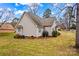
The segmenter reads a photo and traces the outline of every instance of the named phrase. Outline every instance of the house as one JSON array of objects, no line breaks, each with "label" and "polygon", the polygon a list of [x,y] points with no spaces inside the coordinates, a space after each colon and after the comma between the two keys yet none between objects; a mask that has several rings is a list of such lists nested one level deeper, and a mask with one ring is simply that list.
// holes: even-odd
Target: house
[{"label": "house", "polygon": [[0,28],[0,32],[14,32],[14,29],[12,25],[10,24],[12,23],[4,23]]},{"label": "house", "polygon": [[39,16],[35,15],[32,13],[28,12],[24,12],[16,26],[16,34],[27,36],[32,36],[37,37],[42,36],[43,31],[47,31],[49,36],[53,35],[52,34],[53,29],[54,31],[55,26],[53,26],[54,22],[55,19],[57,19],[53,17],[47,18],[40,18]]},{"label": "house", "polygon": [[62,23],[56,26],[57,30],[61,29],[64,30],[66,29],[66,27],[64,23]]}]

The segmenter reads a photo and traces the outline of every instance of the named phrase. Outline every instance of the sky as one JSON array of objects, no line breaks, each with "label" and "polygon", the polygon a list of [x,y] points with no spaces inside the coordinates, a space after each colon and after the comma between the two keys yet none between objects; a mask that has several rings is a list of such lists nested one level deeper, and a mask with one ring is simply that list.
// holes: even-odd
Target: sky
[{"label": "sky", "polygon": [[[20,18],[24,11],[28,12],[29,11],[29,7],[33,9],[34,8],[35,8],[33,5],[33,3],[23,3],[25,4],[21,3],[0,3],[0,11],[4,9],[5,8],[9,10],[13,11],[13,12],[15,15],[15,17]],[[72,6],[74,4],[61,3],[35,3],[38,5],[38,9],[37,14],[38,16],[42,17],[45,10],[49,8],[50,10],[51,8],[52,14],[53,15],[55,15],[55,16],[59,15],[58,13],[60,12],[60,9],[62,9],[66,7],[67,6]],[[63,17],[63,13],[64,14],[66,10],[63,10],[60,14],[60,18],[61,17]],[[54,14],[58,14],[56,15]]]}]

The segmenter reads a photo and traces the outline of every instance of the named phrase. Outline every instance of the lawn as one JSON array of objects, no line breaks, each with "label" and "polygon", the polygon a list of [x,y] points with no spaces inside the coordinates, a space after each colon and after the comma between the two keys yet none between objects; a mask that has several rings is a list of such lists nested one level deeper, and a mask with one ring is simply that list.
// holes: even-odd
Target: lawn
[{"label": "lawn", "polygon": [[69,56],[74,55],[79,55],[76,51],[76,49],[72,47],[75,46],[75,32],[63,31],[61,31],[61,35],[55,38],[54,37],[46,38],[38,38],[30,39],[32,38],[28,39],[27,38],[25,39],[15,39],[13,38],[14,34],[15,33],[0,33],[0,55],[3,56],[3,55],[6,56],[63,56],[61,55],[65,56],[63,55],[67,56],[65,55]]}]

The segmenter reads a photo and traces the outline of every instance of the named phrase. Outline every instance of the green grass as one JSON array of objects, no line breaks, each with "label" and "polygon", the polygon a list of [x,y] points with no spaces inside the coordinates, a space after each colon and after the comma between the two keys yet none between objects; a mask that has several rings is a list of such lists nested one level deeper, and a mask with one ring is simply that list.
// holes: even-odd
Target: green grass
[{"label": "green grass", "polygon": [[0,55],[4,56],[2,55],[7,56],[62,56],[63,55],[68,56],[75,55],[79,55],[76,51],[76,49],[72,47],[75,46],[75,32],[62,31],[60,36],[59,36],[55,38],[54,37],[50,38],[38,38],[30,39],[32,38],[28,39],[27,38],[25,39],[15,39],[12,37],[16,34],[12,33],[0,33]]}]

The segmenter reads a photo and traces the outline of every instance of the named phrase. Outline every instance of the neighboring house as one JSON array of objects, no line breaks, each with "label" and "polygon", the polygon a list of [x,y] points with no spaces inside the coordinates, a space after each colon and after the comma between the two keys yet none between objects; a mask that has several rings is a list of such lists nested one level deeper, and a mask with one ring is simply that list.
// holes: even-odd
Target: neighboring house
[{"label": "neighboring house", "polygon": [[24,12],[22,16],[16,26],[16,34],[27,36],[32,36],[37,37],[42,36],[43,31],[48,31],[48,35],[51,36],[52,34],[53,29],[54,31],[55,26],[53,26],[53,25],[55,18],[54,17],[46,18],[40,18],[40,17],[29,12]]},{"label": "neighboring house", "polygon": [[66,28],[65,24],[63,23],[60,24],[56,26],[57,30],[60,29],[65,30]]},{"label": "neighboring house", "polygon": [[12,23],[4,23],[0,28],[0,32],[14,32],[14,29],[12,25],[10,24]]}]

